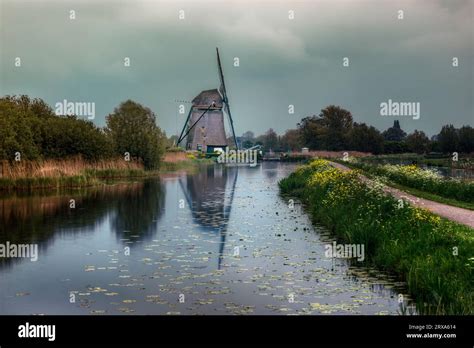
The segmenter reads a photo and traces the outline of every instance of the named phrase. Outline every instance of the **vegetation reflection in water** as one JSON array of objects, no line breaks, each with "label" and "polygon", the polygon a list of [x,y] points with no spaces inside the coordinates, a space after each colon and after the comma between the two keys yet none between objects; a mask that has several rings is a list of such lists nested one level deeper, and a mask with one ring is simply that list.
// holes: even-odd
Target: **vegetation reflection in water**
[{"label": "vegetation reflection in water", "polygon": [[[370,269],[363,269],[339,259],[329,259],[324,256],[324,245],[334,240],[330,233],[320,226],[314,227],[301,209],[289,209],[288,204],[278,194],[277,182],[294,170],[293,164],[265,163],[257,168],[210,166],[194,174],[165,175],[160,178],[57,194],[5,198],[0,200],[1,210],[0,242],[39,243],[39,261],[4,259],[0,267],[0,314],[305,314],[397,314],[406,311],[398,305],[398,293],[404,293],[403,285]],[[75,199],[76,209],[70,209],[70,199]]]}]

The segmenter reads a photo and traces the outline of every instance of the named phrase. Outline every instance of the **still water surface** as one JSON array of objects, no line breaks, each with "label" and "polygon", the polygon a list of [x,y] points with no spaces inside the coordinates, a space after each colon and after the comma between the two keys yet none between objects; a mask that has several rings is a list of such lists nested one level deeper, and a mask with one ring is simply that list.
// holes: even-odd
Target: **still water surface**
[{"label": "still water surface", "polygon": [[[279,196],[277,182],[296,168],[293,164],[266,162],[256,168],[208,166],[193,174],[179,173],[131,183],[122,183],[68,193],[0,198],[0,243],[39,243],[39,257],[37,263],[26,259],[0,259],[0,314],[400,314],[398,294],[404,292],[403,285],[372,270],[351,265],[346,260],[325,258],[324,245],[334,240],[322,226],[314,226],[299,205],[290,210],[287,201]],[[76,209],[70,209],[70,199],[76,199]]]}]

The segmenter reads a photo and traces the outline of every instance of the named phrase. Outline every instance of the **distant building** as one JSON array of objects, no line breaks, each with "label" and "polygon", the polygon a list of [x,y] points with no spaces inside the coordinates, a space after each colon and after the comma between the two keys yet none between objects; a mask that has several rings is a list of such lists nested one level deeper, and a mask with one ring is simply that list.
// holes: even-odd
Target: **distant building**
[{"label": "distant building", "polygon": [[398,120],[395,120],[393,126],[384,131],[382,134],[383,135],[385,140],[390,141],[401,141],[405,138],[407,134],[401,129],[400,124]]}]

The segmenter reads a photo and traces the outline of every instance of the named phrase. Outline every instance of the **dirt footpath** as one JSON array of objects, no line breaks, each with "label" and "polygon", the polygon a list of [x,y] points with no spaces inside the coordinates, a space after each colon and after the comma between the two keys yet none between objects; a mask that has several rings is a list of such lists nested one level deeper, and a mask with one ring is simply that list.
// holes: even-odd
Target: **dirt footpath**
[{"label": "dirt footpath", "polygon": [[[421,208],[425,208],[435,214],[464,225],[474,228],[474,211],[469,210],[440,203],[421,198],[388,186],[385,186],[384,191],[392,195],[398,199],[402,199],[409,202],[413,205]],[[351,169],[339,163],[331,162],[331,165],[336,168],[346,171],[351,170]],[[364,176],[361,176],[364,181],[372,181]]]}]

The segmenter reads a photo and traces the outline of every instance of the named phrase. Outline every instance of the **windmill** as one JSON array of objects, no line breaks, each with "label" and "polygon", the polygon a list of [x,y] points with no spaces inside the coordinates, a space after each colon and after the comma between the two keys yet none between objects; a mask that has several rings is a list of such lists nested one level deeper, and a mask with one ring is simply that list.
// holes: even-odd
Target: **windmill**
[{"label": "windmill", "polygon": [[186,137],[186,149],[191,150],[198,150],[206,153],[210,153],[219,148],[223,150],[228,146],[226,136],[224,124],[224,110],[228,117],[233,137],[236,148],[238,149],[238,144],[236,138],[223,74],[218,48],[216,47],[218,71],[221,84],[219,89],[206,90],[202,92],[192,100],[192,107],[191,107],[177,143],[178,146]]}]

